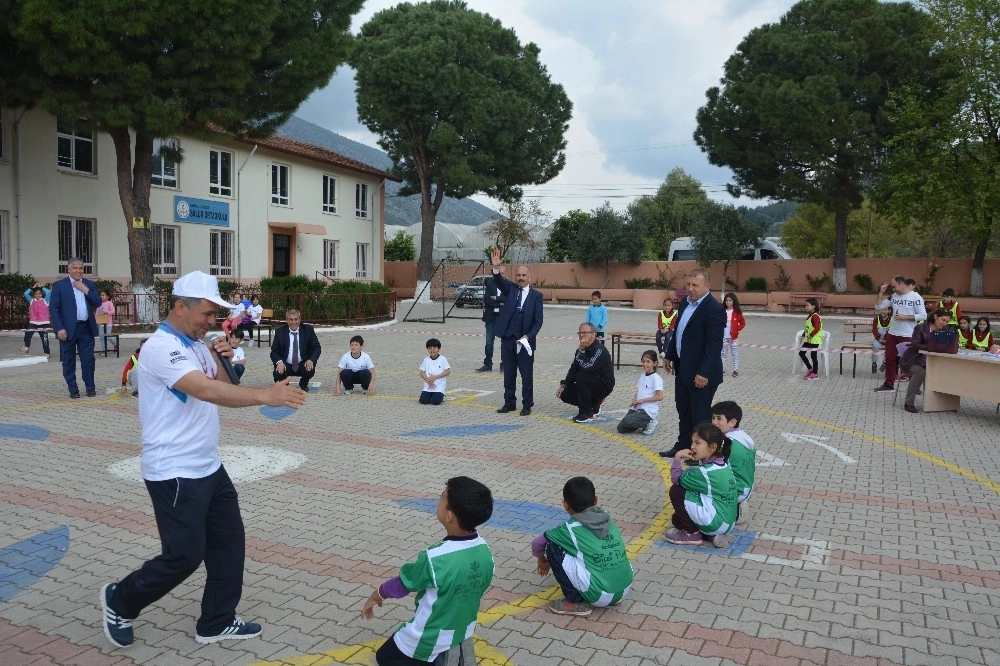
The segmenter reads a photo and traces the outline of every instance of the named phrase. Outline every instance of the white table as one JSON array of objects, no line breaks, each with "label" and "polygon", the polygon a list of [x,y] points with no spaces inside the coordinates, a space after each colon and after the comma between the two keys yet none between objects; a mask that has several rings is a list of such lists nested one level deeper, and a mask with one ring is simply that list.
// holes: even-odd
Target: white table
[{"label": "white table", "polygon": [[957,411],[960,407],[960,397],[974,398],[1000,404],[1000,357],[982,352],[952,354],[931,352],[923,352],[926,356],[926,373],[924,391],[924,412]]}]

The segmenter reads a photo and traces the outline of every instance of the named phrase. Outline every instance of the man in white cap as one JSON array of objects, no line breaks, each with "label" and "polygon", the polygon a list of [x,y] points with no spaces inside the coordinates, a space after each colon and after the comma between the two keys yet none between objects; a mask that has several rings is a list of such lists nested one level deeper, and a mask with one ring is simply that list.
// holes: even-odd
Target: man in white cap
[{"label": "man in white cap", "polygon": [[105,634],[116,647],[127,647],[133,643],[133,621],[143,609],[158,600],[191,575],[204,560],[207,575],[195,637],[200,643],[257,637],[262,632],[260,624],[244,622],[234,614],[242,593],[245,547],[245,533],[235,489],[219,457],[220,424],[217,405],[235,407],[265,405],[298,408],[305,403],[305,393],[284,381],[265,388],[249,388],[231,385],[225,372],[219,372],[220,357],[232,357],[232,349],[222,336],[208,345],[202,341],[221,307],[232,307],[220,295],[216,278],[199,271],[184,275],[174,283],[167,317],[145,343],[138,363],[139,415],[142,431],[141,470],[153,507],[163,552],[117,583],[107,583],[100,592]]}]

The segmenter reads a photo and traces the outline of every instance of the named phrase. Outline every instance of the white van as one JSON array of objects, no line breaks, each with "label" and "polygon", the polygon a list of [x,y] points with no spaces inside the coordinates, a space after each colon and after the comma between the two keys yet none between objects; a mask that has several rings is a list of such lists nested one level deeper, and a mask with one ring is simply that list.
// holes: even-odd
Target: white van
[{"label": "white van", "polygon": [[[764,238],[755,248],[745,248],[740,260],[764,260],[787,259],[792,258],[788,252],[780,243],[780,238],[774,237]],[[696,259],[691,237],[678,237],[670,245],[668,256],[668,260],[675,261]]]}]

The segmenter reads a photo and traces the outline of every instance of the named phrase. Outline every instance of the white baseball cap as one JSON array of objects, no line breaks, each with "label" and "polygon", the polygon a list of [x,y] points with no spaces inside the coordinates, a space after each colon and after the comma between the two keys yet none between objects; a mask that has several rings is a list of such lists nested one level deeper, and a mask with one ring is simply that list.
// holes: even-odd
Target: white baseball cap
[{"label": "white baseball cap", "polygon": [[231,308],[236,307],[223,299],[220,293],[216,277],[200,271],[195,271],[184,275],[174,282],[172,290],[173,295],[178,296],[204,299],[223,307]]}]

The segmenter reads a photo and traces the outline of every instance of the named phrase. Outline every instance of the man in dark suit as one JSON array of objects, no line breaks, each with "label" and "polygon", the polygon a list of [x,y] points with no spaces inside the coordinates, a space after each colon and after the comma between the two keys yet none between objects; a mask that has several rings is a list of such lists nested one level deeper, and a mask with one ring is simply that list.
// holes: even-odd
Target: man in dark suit
[{"label": "man in dark suit", "polygon": [[508,281],[499,271],[502,259],[499,249],[494,249],[491,255],[494,283],[501,292],[503,304],[494,324],[494,331],[501,339],[501,361],[504,374],[504,404],[497,413],[507,413],[516,410],[516,378],[519,371],[522,379],[522,416],[530,415],[533,404],[533,362],[536,349],[536,337],[542,325],[543,317],[543,298],[540,292],[530,287],[531,274],[526,266],[520,266],[516,269],[514,282]]},{"label": "man in dark suit", "polygon": [[68,264],[68,278],[53,282],[50,303],[50,321],[60,343],[60,351],[63,373],[71,398],[80,398],[76,375],[76,358],[79,353],[82,374],[87,397],[97,396],[94,375],[95,371],[94,340],[98,333],[94,312],[102,303],[94,282],[83,278],[84,266],[82,259],[72,257]]},{"label": "man in dark suit", "polygon": [[675,334],[667,348],[664,368],[675,375],[675,402],[679,418],[677,441],[671,449],[660,453],[662,457],[673,458],[677,452],[690,447],[693,427],[704,421],[710,421],[712,400],[723,376],[721,354],[726,318],[725,308],[710,294],[710,277],[707,269],[697,268],[688,273],[686,278],[687,298],[683,300],[678,310],[678,321]]},{"label": "man in dark suit", "polygon": [[[504,301],[492,277],[487,277],[484,282],[484,293],[483,300],[484,308],[482,320],[485,324],[485,351],[483,367],[477,368],[476,372],[491,372],[493,368],[494,345],[495,339],[494,325]],[[505,273],[502,265],[497,269],[501,276]]]},{"label": "man in dark suit", "polygon": [[315,374],[317,363],[321,353],[321,345],[311,325],[301,323],[301,313],[295,309],[291,309],[286,312],[286,324],[275,331],[270,353],[270,357],[274,365],[273,378],[276,383],[290,376],[300,377],[299,386],[304,391],[308,391],[308,383]]}]

